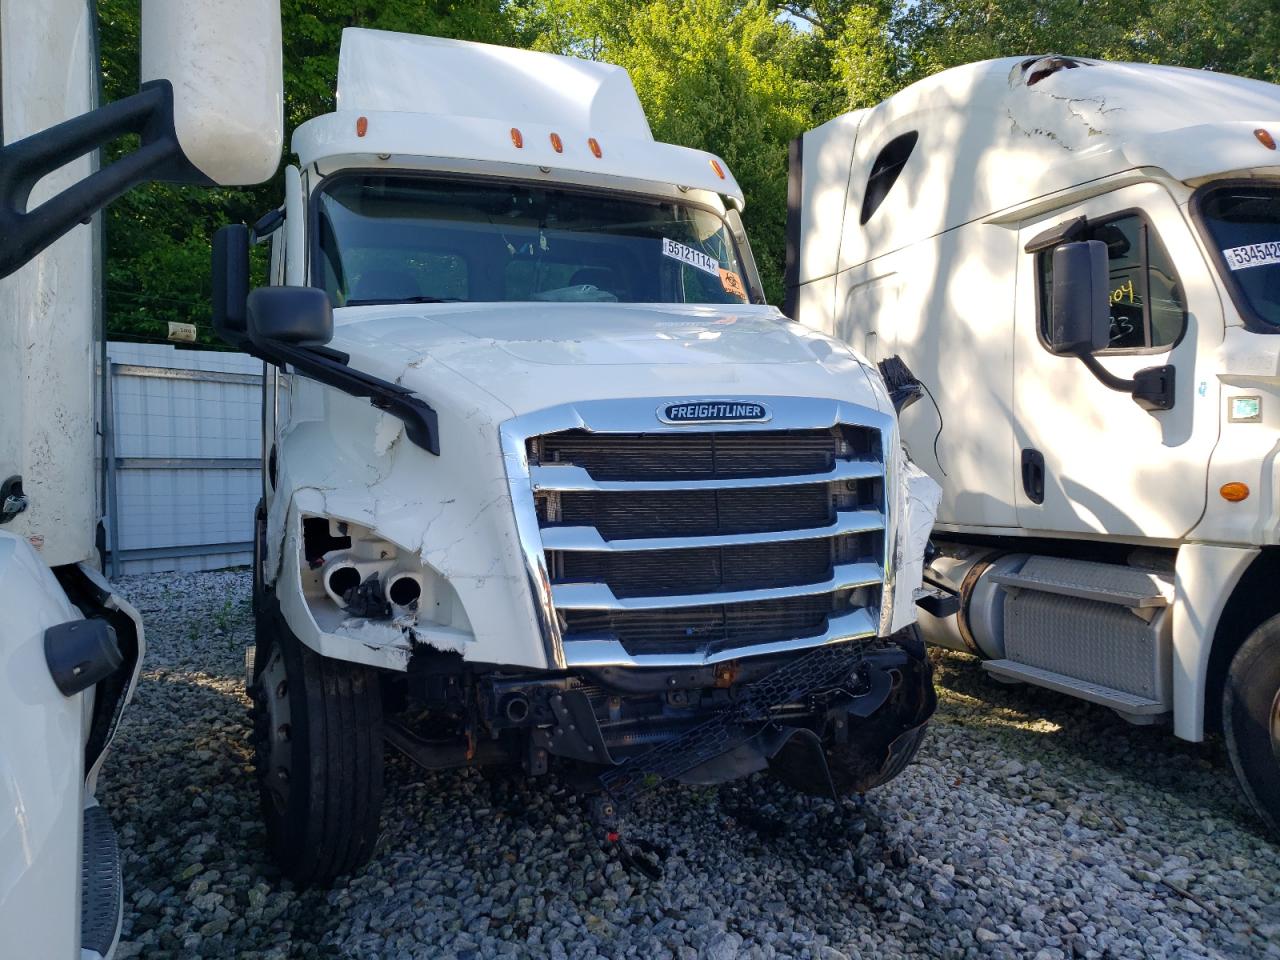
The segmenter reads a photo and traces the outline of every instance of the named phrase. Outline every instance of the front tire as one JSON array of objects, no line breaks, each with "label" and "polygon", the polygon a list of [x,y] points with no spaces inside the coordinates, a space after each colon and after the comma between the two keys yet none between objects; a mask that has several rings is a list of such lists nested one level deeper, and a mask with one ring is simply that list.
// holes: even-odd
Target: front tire
[{"label": "front tire", "polygon": [[1280,614],[1266,621],[1251,634],[1234,656],[1224,684],[1223,699],[1223,731],[1232,765],[1247,799],[1273,836],[1280,837]]},{"label": "front tire", "polygon": [[259,637],[257,660],[258,678],[253,690],[255,763],[270,855],[285,875],[301,885],[328,883],[363,866],[372,856],[378,835],[383,793],[383,739],[381,698],[377,674],[370,668],[320,657],[294,637],[276,609],[272,634]]}]

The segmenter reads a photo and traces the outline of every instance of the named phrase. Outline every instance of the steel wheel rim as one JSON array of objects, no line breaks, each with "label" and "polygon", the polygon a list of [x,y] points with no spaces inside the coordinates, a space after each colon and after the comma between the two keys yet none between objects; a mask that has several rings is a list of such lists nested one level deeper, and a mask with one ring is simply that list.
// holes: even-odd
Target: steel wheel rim
[{"label": "steel wheel rim", "polygon": [[278,813],[284,814],[288,804],[293,768],[291,713],[288,691],[289,681],[282,651],[276,645],[259,678],[267,721],[265,729],[267,762],[267,768],[264,772],[264,783]]}]

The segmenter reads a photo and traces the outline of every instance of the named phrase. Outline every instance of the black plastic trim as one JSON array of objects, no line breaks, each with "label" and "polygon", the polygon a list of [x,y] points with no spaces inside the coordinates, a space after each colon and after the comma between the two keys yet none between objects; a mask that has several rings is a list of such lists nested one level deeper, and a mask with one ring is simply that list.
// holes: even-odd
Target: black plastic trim
[{"label": "black plastic trim", "polygon": [[66,622],[49,627],[44,632],[44,645],[46,661],[54,683],[65,697],[70,697],[92,686],[114,673],[124,661],[113,629],[105,620],[92,618]]},{"label": "black plastic trim", "polygon": [[1086,216],[1082,215],[1062,222],[1045,230],[1028,241],[1024,248],[1025,253],[1036,254],[1065,243],[1075,241],[1089,227],[1090,222]]},{"label": "black plastic trim", "polygon": [[1271,324],[1259,318],[1248,299],[1241,291],[1202,213],[1202,207],[1208,195],[1218,189],[1237,187],[1251,187],[1268,188],[1280,190],[1280,179],[1256,177],[1252,178],[1235,178],[1213,181],[1202,186],[1193,193],[1188,208],[1210,258],[1217,269],[1219,276],[1247,330],[1253,333],[1269,335],[1280,334],[1280,326]]},{"label": "black plastic trim", "polygon": [[1024,493],[1032,503],[1038,505],[1043,504],[1045,496],[1046,478],[1046,469],[1044,456],[1040,451],[1030,448],[1024,448],[1021,453],[1021,473]]},{"label": "black plastic trim", "polygon": [[1173,408],[1176,398],[1176,368],[1171,365],[1144,368],[1137,371],[1132,379],[1121,378],[1106,370],[1095,356],[1086,354],[1079,358],[1098,381],[1108,388],[1120,392],[1129,393],[1135,402],[1144,409],[1150,411],[1167,410]]},{"label": "black plastic trim", "polygon": [[799,136],[790,141],[788,149],[788,179],[786,205],[784,280],[784,300],[782,306],[783,314],[798,321],[801,229],[802,225],[803,186],[803,136]]},{"label": "black plastic trim", "polygon": [[288,363],[298,373],[354,396],[368,398],[373,406],[401,419],[405,423],[406,434],[410,441],[433,455],[440,455],[438,416],[433,408],[409,389],[347,366],[335,351],[275,342],[267,350],[260,344],[255,345],[255,353],[274,364]]},{"label": "black plastic trim", "polygon": [[[139,93],[74,118],[0,148],[0,278],[10,275],[80,223],[87,221],[97,212],[131,188],[150,180],[213,184],[184,157],[174,127],[172,87],[166,79],[143,84]],[[33,209],[28,209],[31,191],[43,177],[129,133],[142,137],[139,149],[94,172]]]}]

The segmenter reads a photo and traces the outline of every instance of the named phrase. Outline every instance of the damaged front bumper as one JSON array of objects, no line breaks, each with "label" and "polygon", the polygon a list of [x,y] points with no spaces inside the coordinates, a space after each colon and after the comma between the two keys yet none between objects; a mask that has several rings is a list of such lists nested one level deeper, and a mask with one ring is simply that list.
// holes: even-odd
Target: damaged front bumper
[{"label": "damaged front bumper", "polygon": [[[931,667],[912,630],[905,640],[837,643],[798,655],[761,658],[680,672],[607,668],[552,675],[461,674],[454,680],[441,680],[438,660],[420,673],[435,688],[427,696],[439,703],[452,687],[457,703],[474,703],[466,737],[451,744],[423,739],[405,726],[393,726],[390,743],[419,763],[432,768],[494,762],[521,762],[529,774],[545,773],[553,757],[589,765],[610,795],[621,796],[666,780],[700,784],[721,784],[770,767],[799,789],[820,793],[874,787],[877,775],[894,764],[896,743],[926,723],[935,707]],[[833,777],[828,770],[828,755],[853,759],[862,773]]]}]

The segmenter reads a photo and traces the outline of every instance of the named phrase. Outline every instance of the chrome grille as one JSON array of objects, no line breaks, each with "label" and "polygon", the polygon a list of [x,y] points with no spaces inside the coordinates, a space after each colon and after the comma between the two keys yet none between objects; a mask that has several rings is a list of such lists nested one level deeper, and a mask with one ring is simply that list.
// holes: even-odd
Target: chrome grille
[{"label": "chrome grille", "polygon": [[543,463],[571,463],[584,468],[597,480],[628,480],[690,478],[706,479],[775,476],[816,473],[829,470],[839,455],[867,457],[874,455],[877,438],[874,431],[857,428],[825,430],[770,431],[766,434],[718,431],[665,434],[628,433],[602,434],[579,429],[542,437],[540,455]]},{"label": "chrome grille", "polygon": [[842,424],[831,428],[787,430],[699,430],[689,427],[654,433],[595,432],[575,428],[527,438],[525,447],[538,528],[560,639],[567,663],[597,660],[596,651],[620,647],[630,659],[674,654],[721,660],[726,653],[749,655],[808,640],[814,643],[875,632],[879,617],[885,546],[885,496],[880,429]]},{"label": "chrome grille", "polygon": [[[560,495],[559,524],[593,526],[605,540],[641,537],[672,537],[709,535],[722,532],[760,532],[822,526],[833,519],[832,499],[825,485],[819,485],[738,490],[709,490],[621,493],[566,492]],[[545,511],[545,500],[538,505]]]},{"label": "chrome grille", "polygon": [[732,604],[647,612],[641,614],[600,611],[571,611],[565,615],[568,628],[566,637],[601,635],[616,638],[631,655],[642,655],[704,647],[711,653],[732,646],[743,646],[784,638],[810,638],[825,633],[832,611],[832,599],[822,595],[742,604]]}]

